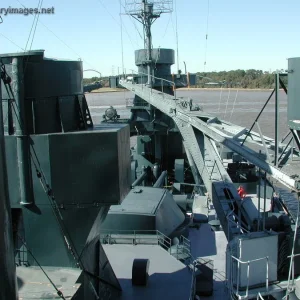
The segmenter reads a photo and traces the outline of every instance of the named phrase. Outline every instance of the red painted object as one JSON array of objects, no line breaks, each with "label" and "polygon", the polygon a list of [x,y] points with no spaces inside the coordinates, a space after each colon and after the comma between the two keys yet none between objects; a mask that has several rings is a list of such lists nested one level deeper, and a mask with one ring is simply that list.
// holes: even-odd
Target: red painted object
[{"label": "red painted object", "polygon": [[239,195],[242,199],[246,196],[246,192],[244,188],[242,187],[244,186],[239,186],[239,189],[238,187],[237,191]]}]

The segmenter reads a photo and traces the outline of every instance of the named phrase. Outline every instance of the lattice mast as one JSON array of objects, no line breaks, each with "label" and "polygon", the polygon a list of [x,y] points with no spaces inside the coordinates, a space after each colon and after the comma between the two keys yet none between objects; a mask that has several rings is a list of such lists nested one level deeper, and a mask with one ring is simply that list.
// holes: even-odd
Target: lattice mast
[{"label": "lattice mast", "polygon": [[173,10],[173,0],[125,0],[125,6],[126,14],[130,15],[138,21],[143,24],[144,38],[144,48],[146,51],[146,59],[144,62],[147,67],[147,73],[148,77],[147,82],[148,85],[152,85],[153,64],[152,53],[152,40],[151,27],[155,20],[159,18],[162,13],[171,13]]}]

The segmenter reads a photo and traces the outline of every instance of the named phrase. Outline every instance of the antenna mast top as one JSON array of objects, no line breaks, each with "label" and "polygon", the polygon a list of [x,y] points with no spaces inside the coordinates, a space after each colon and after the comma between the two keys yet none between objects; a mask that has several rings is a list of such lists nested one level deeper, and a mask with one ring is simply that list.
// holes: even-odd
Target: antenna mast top
[{"label": "antenna mast top", "polygon": [[141,14],[144,8],[144,4],[153,6],[153,13],[156,14],[167,13],[171,13],[173,10],[173,0],[125,0],[125,10],[127,14],[131,15],[135,15],[137,16]]},{"label": "antenna mast top", "polygon": [[144,64],[147,65],[148,81],[148,85],[152,85],[151,75],[152,75],[153,64],[152,57],[152,42],[151,27],[155,20],[160,17],[161,13],[171,13],[173,10],[173,0],[125,0],[125,8],[126,14],[130,15],[141,23],[143,24],[144,34],[144,47],[147,53],[147,56]]}]

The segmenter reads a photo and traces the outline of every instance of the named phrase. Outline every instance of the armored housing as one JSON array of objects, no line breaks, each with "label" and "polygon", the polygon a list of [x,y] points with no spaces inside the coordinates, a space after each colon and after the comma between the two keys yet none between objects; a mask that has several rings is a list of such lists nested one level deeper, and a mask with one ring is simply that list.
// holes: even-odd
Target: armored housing
[{"label": "armored housing", "polygon": [[101,230],[111,230],[113,231],[122,228],[122,230],[157,230],[167,236],[169,236],[183,223],[186,218],[175,202],[171,193],[166,190],[147,187],[138,186],[130,192],[120,205],[115,205],[111,207],[105,220],[102,225]]},{"label": "armored housing", "polygon": [[130,164],[129,127],[122,124],[108,127],[104,125],[94,126],[85,97],[82,91],[82,61],[58,61],[44,58],[44,51],[30,51],[32,52],[0,55],[4,63],[8,78],[2,85],[5,136],[8,176],[8,188],[11,206],[14,232],[16,260],[19,265],[35,265],[36,261],[26,252],[27,248],[31,250],[39,263],[44,266],[67,267],[76,267],[77,263],[73,253],[81,254],[84,248],[85,255],[89,256],[89,243],[85,244],[89,235],[89,242],[97,238],[101,223],[105,217],[110,205],[120,203],[130,190]]}]

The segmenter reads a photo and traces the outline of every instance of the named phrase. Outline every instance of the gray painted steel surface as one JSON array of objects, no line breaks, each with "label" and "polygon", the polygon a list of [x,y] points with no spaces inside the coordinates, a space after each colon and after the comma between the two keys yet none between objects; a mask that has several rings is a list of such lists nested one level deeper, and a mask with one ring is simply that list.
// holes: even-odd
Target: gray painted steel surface
[{"label": "gray painted steel surface", "polygon": [[[115,273],[120,280],[120,284],[122,288],[121,300],[138,300],[142,299],[146,300],[159,299],[171,299],[178,300],[189,299],[191,288],[192,272],[184,264],[177,260],[161,247],[157,245],[124,245],[116,244],[112,245],[102,245],[105,251]],[[132,275],[132,263],[135,258],[146,258],[150,260],[149,271],[149,277],[147,286],[143,287],[138,286],[133,286],[131,281]]]},{"label": "gray painted steel surface", "polygon": [[297,58],[289,58],[288,61],[288,111],[288,124],[291,129],[295,129],[299,130],[300,128],[300,115],[299,117],[300,105],[299,101],[300,93],[300,59],[299,57]]},{"label": "gray painted steel surface", "polygon": [[[42,169],[52,188],[63,219],[79,254],[85,245],[85,241],[101,207],[119,203],[129,191],[130,182],[129,127],[121,124],[119,128],[103,129],[99,125],[98,130],[83,132],[31,136]],[[34,252],[40,263],[44,265],[69,267],[74,266],[75,262],[64,245],[64,238],[61,233],[52,210],[49,200],[35,173],[34,165],[32,165],[33,192],[36,206],[23,210],[26,243]],[[9,191],[13,208],[19,208],[20,195],[18,191],[18,167],[15,162],[16,144],[13,136],[7,136],[7,159],[10,163],[9,176]],[[30,264],[36,264],[30,256]],[[40,228],[49,228],[46,232]]]},{"label": "gray painted steel surface", "polygon": [[[5,55],[1,54],[0,55],[3,59],[3,61],[7,66],[7,72],[11,77],[11,69],[9,66],[14,58],[23,60],[25,76],[24,77],[24,94],[25,98],[39,98],[63,95],[82,94],[82,61],[66,61],[44,58],[44,51],[33,52],[21,53],[22,55],[14,53]],[[2,93],[7,94],[2,89]]]},{"label": "gray painted steel surface", "polygon": [[[175,63],[175,53],[173,49],[167,49],[159,48],[157,49],[152,49],[151,54],[153,61],[158,64],[162,64],[171,65]],[[147,58],[147,50],[143,49],[140,49],[135,51],[135,63],[137,66],[144,65],[145,62]]]},{"label": "gray painted steel surface", "polygon": [[[86,112],[82,102],[82,70],[82,62],[78,61],[61,61],[45,59],[42,52],[26,53],[22,56],[14,54],[5,55],[3,59],[8,74],[12,79],[14,95],[19,108],[15,110],[20,116],[16,117],[9,103],[9,98],[2,82],[2,94],[4,111],[4,115],[8,114],[12,116],[13,121],[17,134],[28,133],[44,133],[76,130],[82,128],[79,119],[86,116]],[[4,125],[6,133],[12,131],[12,125],[9,124],[10,118],[6,118]],[[24,127],[21,131],[19,123]]]},{"label": "gray painted steel surface", "polygon": [[[14,248],[12,235],[12,231],[11,212],[7,186],[8,184],[7,180],[5,152],[4,143],[4,139],[2,107],[0,105],[0,270],[1,274],[0,287],[0,299],[9,299],[13,300],[18,299],[17,293],[16,270],[14,258]],[[2,100],[0,93],[0,101]],[[1,86],[0,91],[1,93]]]},{"label": "gray painted steel surface", "polygon": [[[3,55],[7,71],[12,76],[14,94],[10,97],[2,92],[5,102],[3,106],[7,114],[11,112],[12,105],[8,102],[9,98],[14,97],[18,106],[18,113],[13,120],[16,131],[12,130],[12,123],[6,123],[6,158],[8,162],[8,189],[12,210],[12,222],[15,229],[15,249],[19,265],[25,265],[33,268],[37,265],[56,267],[52,273],[57,275],[61,267],[80,268],[84,273],[81,279],[82,284],[73,299],[93,299],[98,293],[100,298],[107,297],[107,291],[114,298],[112,290],[119,290],[119,285],[99,242],[99,230],[110,205],[119,204],[129,191],[130,185],[130,163],[129,126],[125,125],[94,127],[85,98],[82,94],[82,69],[81,62],[66,62],[44,59],[42,51],[28,53]],[[88,272],[100,276],[105,275],[104,282],[91,278]],[[31,195],[26,199],[22,188],[27,189]],[[24,250],[23,240],[30,251]],[[27,161],[22,157],[27,153]],[[24,206],[22,202],[32,203]],[[25,137],[30,143],[24,143]],[[24,174],[24,166],[28,174]],[[17,235],[21,237],[19,242]],[[91,282],[94,286],[91,290]]]},{"label": "gray painted steel surface", "polygon": [[[292,189],[298,189],[299,182],[292,178],[277,168],[274,167],[259,157],[255,151],[245,146],[241,147],[240,142],[234,139],[233,136],[219,129],[214,128],[214,126],[206,122],[213,116],[201,112],[196,114],[192,112],[185,111],[178,106],[174,98],[170,95],[160,93],[153,89],[152,90],[146,86],[142,85],[136,85],[128,82],[120,81],[122,85],[139,96],[152,105],[173,119],[184,123],[182,127],[187,126],[191,126],[206,135],[213,140],[224,145],[233,151],[243,156],[249,161],[260,168],[265,171],[277,180],[281,182],[288,187]],[[200,168],[198,173],[202,173],[202,168]]]},{"label": "gray painted steel surface", "polygon": [[[267,273],[268,275],[268,282],[276,282],[277,280],[278,241],[278,237],[277,233],[252,232],[249,236],[246,235],[237,237],[228,244],[226,260],[227,264],[226,275],[228,279],[233,281],[234,286],[238,285],[237,289],[244,290],[247,286],[252,287],[261,285],[265,286]],[[238,264],[236,260],[231,270],[229,261],[234,259],[230,256],[232,255],[244,263]],[[248,265],[249,261],[249,274],[247,270]]]},{"label": "gray painted steel surface", "polygon": [[108,230],[158,230],[169,237],[176,229],[179,226],[183,223],[185,218],[183,214],[176,204],[171,194],[167,190],[149,187],[137,186],[129,193],[120,205],[115,205],[111,207],[101,229]]}]

